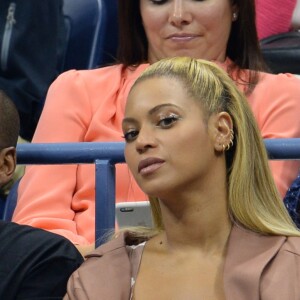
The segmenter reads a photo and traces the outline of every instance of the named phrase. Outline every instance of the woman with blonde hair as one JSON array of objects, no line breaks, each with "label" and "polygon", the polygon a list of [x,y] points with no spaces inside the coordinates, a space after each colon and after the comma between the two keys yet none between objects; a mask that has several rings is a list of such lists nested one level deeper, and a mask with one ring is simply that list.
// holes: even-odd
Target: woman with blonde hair
[{"label": "woman with blonde hair", "polygon": [[189,58],[171,58],[152,64],[137,80],[129,93],[122,127],[126,142],[125,153],[126,161],[135,179],[141,188],[150,198],[155,224],[154,229],[133,228],[117,235],[115,239],[100,247],[89,255],[87,261],[70,277],[66,299],[225,299],[236,300],[299,299],[300,235],[284,207],[277,190],[269,168],[266,151],[257,125],[247,101],[226,73],[213,63]]}]

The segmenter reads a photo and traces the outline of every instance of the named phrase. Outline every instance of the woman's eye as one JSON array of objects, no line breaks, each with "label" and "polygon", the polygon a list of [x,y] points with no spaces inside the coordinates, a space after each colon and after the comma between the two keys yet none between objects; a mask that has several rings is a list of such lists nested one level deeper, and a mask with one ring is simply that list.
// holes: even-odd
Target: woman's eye
[{"label": "woman's eye", "polygon": [[156,5],[161,5],[169,1],[167,0],[150,0],[150,2]]},{"label": "woman's eye", "polygon": [[158,121],[157,126],[159,126],[163,128],[169,128],[176,122],[180,119],[180,117],[176,115],[173,115],[165,117]]},{"label": "woman's eye", "polygon": [[124,138],[127,143],[133,141],[137,136],[138,135],[138,131],[136,130],[131,130],[127,132],[126,132],[123,137],[124,137]]}]

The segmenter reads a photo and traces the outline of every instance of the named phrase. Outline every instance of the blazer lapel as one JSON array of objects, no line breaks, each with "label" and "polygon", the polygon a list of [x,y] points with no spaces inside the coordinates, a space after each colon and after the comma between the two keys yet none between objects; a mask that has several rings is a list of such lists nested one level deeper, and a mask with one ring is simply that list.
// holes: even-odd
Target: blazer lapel
[{"label": "blazer lapel", "polygon": [[127,300],[130,298],[132,278],[133,271],[137,269],[140,261],[140,257],[143,248],[136,252],[133,258],[131,257],[133,252],[132,247],[128,249],[127,245],[135,245],[144,240],[139,240],[131,236],[129,232],[121,232],[118,237],[99,247],[85,257],[90,259],[90,270],[87,266],[88,260],[84,270],[85,274],[81,276],[88,279],[84,283],[85,288],[88,292],[90,300],[97,299]]},{"label": "blazer lapel", "polygon": [[247,230],[234,225],[229,238],[227,253],[224,270],[224,287],[226,299],[231,300],[253,300],[260,299],[260,280],[264,269],[270,261],[277,253],[286,239],[286,237],[280,236],[264,236]]},{"label": "blazer lapel", "polygon": [[[83,285],[90,300],[103,299],[128,300],[130,296],[131,284],[131,267],[125,242],[126,237],[126,233],[122,233],[118,237],[99,247],[85,257],[88,259],[84,270],[85,274],[81,274],[81,277],[86,279],[82,285]],[[90,267],[86,267],[88,263]],[[81,271],[83,273],[83,267]]]}]

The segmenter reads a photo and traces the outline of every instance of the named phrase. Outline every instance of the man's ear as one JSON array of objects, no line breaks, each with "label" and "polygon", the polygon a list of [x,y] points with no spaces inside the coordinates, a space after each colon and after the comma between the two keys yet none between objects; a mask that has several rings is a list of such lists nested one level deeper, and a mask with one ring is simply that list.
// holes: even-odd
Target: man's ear
[{"label": "man's ear", "polygon": [[14,147],[7,147],[9,148],[5,148],[0,151],[0,186],[1,186],[7,183],[12,177],[14,173],[16,166],[16,148]]},{"label": "man's ear", "polygon": [[224,152],[226,148],[226,147],[230,146],[230,143],[232,143],[233,135],[233,122],[230,115],[226,112],[222,112],[215,115],[214,125],[215,127],[215,150],[219,152]]}]

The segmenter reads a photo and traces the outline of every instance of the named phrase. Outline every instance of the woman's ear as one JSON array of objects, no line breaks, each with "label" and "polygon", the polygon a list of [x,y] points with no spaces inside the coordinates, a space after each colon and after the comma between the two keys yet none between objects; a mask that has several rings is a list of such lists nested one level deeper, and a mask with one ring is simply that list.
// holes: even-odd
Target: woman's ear
[{"label": "woman's ear", "polygon": [[0,151],[0,186],[2,186],[8,182],[12,177],[14,173],[16,166],[16,148],[14,147],[7,147],[9,148],[5,148]]},{"label": "woman's ear", "polygon": [[217,114],[216,113],[214,122],[215,130],[215,150],[219,152],[224,152],[224,151],[229,149],[232,145],[234,136],[233,135],[233,122],[230,115],[226,112],[222,112]]}]

